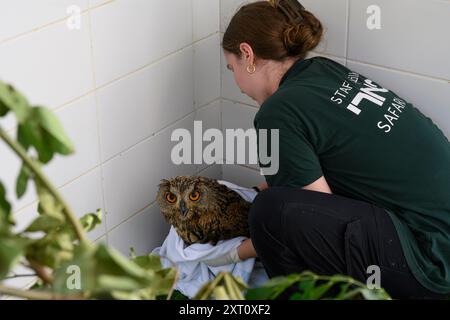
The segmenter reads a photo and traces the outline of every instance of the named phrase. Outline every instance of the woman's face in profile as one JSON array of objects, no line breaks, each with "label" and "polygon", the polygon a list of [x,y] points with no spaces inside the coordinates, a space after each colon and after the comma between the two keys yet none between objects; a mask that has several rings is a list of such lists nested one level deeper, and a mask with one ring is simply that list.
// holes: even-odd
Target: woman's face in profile
[{"label": "woman's face in profile", "polygon": [[234,78],[236,83],[242,92],[251,98],[256,101],[257,91],[257,83],[254,75],[247,73],[247,67],[248,65],[245,59],[239,59],[235,54],[224,51],[224,55],[226,59],[227,63],[227,69],[233,72]]}]

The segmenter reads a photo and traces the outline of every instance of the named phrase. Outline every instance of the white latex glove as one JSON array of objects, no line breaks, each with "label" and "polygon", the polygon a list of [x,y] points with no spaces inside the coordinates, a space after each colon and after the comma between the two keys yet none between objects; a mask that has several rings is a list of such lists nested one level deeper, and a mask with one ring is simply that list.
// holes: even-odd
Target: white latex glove
[{"label": "white latex glove", "polygon": [[237,246],[230,251],[222,256],[216,258],[203,261],[207,265],[212,267],[216,267],[230,264],[235,263],[242,261],[239,257],[237,249]]}]

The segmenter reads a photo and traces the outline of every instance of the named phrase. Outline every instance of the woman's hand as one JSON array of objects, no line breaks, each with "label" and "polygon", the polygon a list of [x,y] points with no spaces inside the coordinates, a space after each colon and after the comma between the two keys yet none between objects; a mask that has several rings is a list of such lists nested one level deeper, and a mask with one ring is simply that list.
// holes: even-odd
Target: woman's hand
[{"label": "woman's hand", "polygon": [[260,184],[256,187],[260,190],[261,191],[262,191],[268,188],[268,186],[267,182],[264,182]]},{"label": "woman's hand", "polygon": [[213,267],[216,267],[240,262],[249,258],[255,258],[257,255],[252,243],[250,239],[246,239],[239,244],[239,246],[235,247],[231,250],[223,255],[214,259],[211,259],[203,261],[206,264]]}]

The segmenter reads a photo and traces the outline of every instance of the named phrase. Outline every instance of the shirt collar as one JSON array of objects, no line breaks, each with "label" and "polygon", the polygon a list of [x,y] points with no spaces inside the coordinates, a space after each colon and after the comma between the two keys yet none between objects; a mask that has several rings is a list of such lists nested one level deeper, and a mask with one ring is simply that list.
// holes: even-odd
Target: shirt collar
[{"label": "shirt collar", "polygon": [[280,82],[279,86],[280,86],[287,80],[292,77],[305,68],[309,65],[310,59],[299,59],[291,66],[283,76]]}]

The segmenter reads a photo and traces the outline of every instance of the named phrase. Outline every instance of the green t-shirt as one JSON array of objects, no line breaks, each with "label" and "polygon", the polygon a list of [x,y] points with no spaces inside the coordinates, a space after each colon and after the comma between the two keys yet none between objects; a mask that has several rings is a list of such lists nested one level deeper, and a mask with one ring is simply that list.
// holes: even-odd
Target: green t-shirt
[{"label": "green t-shirt", "polygon": [[[276,174],[264,176],[269,186],[306,186],[324,175],[334,194],[372,203],[385,209],[391,217],[396,227],[409,266],[420,283],[430,290],[441,293],[450,293],[450,143],[443,133],[434,123],[411,104],[367,78],[325,57],[316,57],[296,62],[283,77],[276,92],[262,104],[254,120],[255,129],[270,129],[279,129],[279,169]],[[270,138],[268,144],[270,153]]]}]

